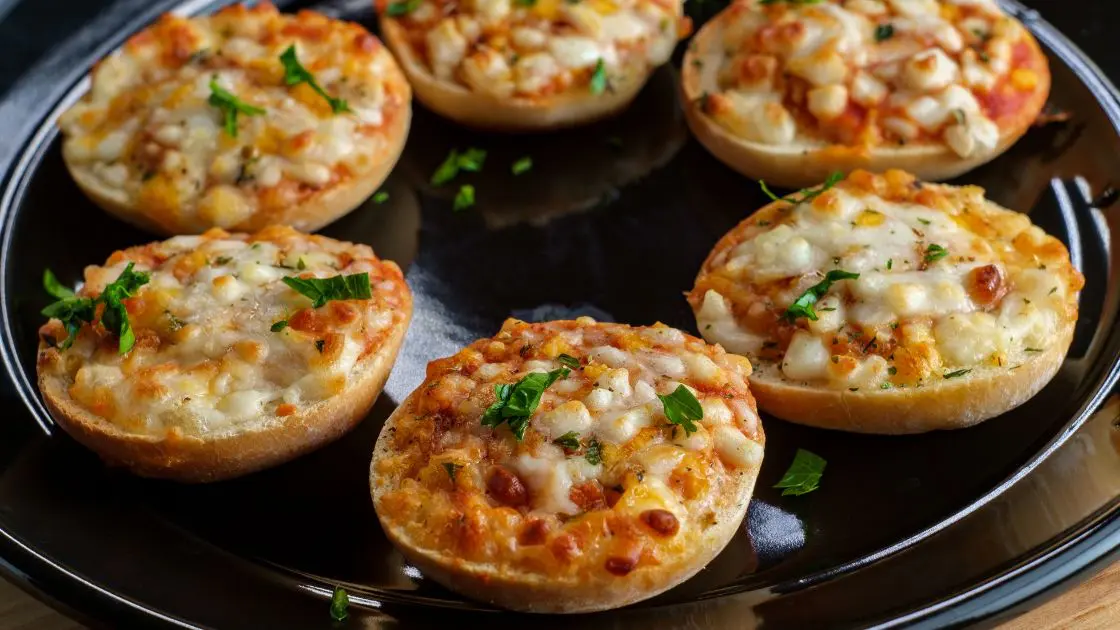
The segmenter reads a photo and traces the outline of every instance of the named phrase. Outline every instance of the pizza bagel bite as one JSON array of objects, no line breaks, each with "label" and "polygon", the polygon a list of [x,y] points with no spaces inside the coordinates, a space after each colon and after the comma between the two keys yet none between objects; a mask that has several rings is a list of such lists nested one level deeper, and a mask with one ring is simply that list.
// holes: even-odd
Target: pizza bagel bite
[{"label": "pizza bagel bite", "polygon": [[986,200],[983,189],[922,183],[900,170],[878,175],[861,171],[774,202],[745,219],[718,242],[702,267],[688,298],[704,339],[752,359],[751,387],[761,409],[781,419],[819,427],[866,433],[904,434],[970,426],[1008,411],[1036,395],[1059,370],[1070,345],[1078,315],[1078,295],[1085,282],[1062,242],[1031,223],[1030,218]]},{"label": "pizza bagel bite", "polygon": [[1025,133],[1045,107],[1051,81],[1047,58],[1030,32],[991,0],[826,0],[817,2],[736,0],[701,29],[690,44],[681,70],[687,119],[697,138],[720,160],[746,176],[793,189],[818,184],[834,171],[904,169],[927,181],[953,178],[1001,155]]},{"label": "pizza bagel bite", "polygon": [[75,182],[90,199],[115,217],[161,235],[196,234],[213,227],[253,232],[275,223],[315,231],[356,208],[380,186],[400,156],[408,132],[411,115],[411,89],[389,51],[363,27],[305,10],[289,16],[267,2],[251,7],[234,4],[208,16],[190,18],[166,14],[93,67],[89,91],[59,118],[65,163]]},{"label": "pizza bagel bite", "polygon": [[369,479],[374,505],[386,535],[425,576],[469,597],[518,611],[564,613],[605,610],[649,598],[686,580],[710,562],[729,543],[745,515],[763,456],[764,435],[747,382],[751,369],[748,360],[667,326],[637,327],[582,319],[536,323],[508,320],[495,337],[477,341],[455,355],[429,363],[426,379],[398,408],[385,424],[375,448]]},{"label": "pizza bagel bite", "polygon": [[377,397],[394,362],[411,317],[412,297],[396,264],[378,259],[369,247],[306,234],[284,227],[271,227],[253,234],[231,234],[218,229],[117,251],[103,264],[86,267],[84,283],[75,294],[47,272],[43,284],[57,300],[42,312],[51,319],[39,329],[38,384],[48,409],[61,428],[108,463],[142,476],[198,483],[227,479],[283,463],[340,437],[362,420]]}]

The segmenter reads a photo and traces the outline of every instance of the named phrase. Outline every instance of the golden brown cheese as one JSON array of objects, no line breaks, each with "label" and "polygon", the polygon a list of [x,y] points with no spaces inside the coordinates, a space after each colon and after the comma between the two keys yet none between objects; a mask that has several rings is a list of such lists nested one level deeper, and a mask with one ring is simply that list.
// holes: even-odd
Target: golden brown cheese
[{"label": "golden brown cheese", "polygon": [[[61,117],[64,157],[83,182],[111,204],[138,211],[167,232],[202,231],[210,227],[256,229],[275,222],[274,218],[292,206],[329,195],[395,156],[394,141],[386,136],[408,112],[410,92],[392,57],[375,37],[357,24],[334,20],[309,11],[287,16],[267,2],[251,8],[235,4],[206,17],[187,18],[169,14],[136,35],[93,68],[89,93]],[[334,112],[330,103],[306,82],[288,86],[280,56],[293,44],[299,61],[329,96],[345,100],[349,111]],[[261,114],[238,114],[235,137],[226,131],[223,111],[210,102],[212,81]]]},{"label": "golden brown cheese", "polygon": [[[859,171],[806,203],[776,202],[747,218],[719,242],[704,265],[689,298],[704,338],[756,360],[758,375],[838,389],[917,387],[977,370],[1012,370],[1047,350],[1077,316],[1077,294],[1085,282],[1062,243],[1030,223],[1029,217],[991,205],[980,188],[922,184],[899,170],[880,175]],[[836,280],[813,306],[818,319],[786,316],[791,304],[835,270],[859,274],[859,278]]]},{"label": "golden brown cheese", "polygon": [[[55,347],[67,335],[62,323],[52,319],[39,332],[46,343],[39,352],[39,371],[66,379],[69,396],[84,409],[133,434],[211,436],[237,431],[298,413],[343,391],[354,382],[384,342],[407,319],[410,298],[400,270],[394,263],[377,259],[370,248],[275,226],[250,235],[213,230],[199,236],[184,236],[115,252],[104,266],[88,266],[79,296],[95,297],[131,263],[151,277],[125,304],[137,340],[133,349],[121,356],[117,341],[100,323],[83,325],[73,345],[65,351]],[[372,298],[361,300],[333,300],[318,308],[282,281],[286,277],[318,278],[369,273]],[[272,331],[274,323],[287,321],[283,330]]]},{"label": "golden brown cheese", "polygon": [[[761,462],[763,435],[753,398],[746,387],[751,365],[744,359],[664,325],[640,328],[581,320],[531,324],[510,319],[495,338],[478,341],[454,356],[430,363],[426,378],[390,435],[388,453],[373,462],[373,482],[379,516],[416,545],[450,563],[490,563],[499,575],[533,575],[568,586],[603,580],[647,580],[646,572],[670,568],[692,554],[712,554],[703,533],[715,525],[715,514],[726,514],[745,501],[743,479],[753,479]],[[514,383],[529,373],[559,370],[574,359],[580,364],[546,390],[520,442],[505,424],[495,429],[481,424],[484,411],[495,402],[495,385]],[[704,410],[696,432],[690,434],[667,420],[659,397],[683,384],[693,392]],[[566,447],[556,441],[564,435],[570,439]]]},{"label": "golden brown cheese", "polygon": [[947,146],[962,159],[995,152],[1005,131],[1021,129],[1039,113],[1048,91],[1050,72],[1037,44],[1021,24],[1004,13],[993,0],[829,0],[813,3],[777,2],[763,4],[760,0],[738,0],[704,29],[719,29],[722,48],[704,55],[691,55],[688,62],[698,72],[705,95],[705,112],[739,138],[767,145],[809,147],[835,145],[864,148],[933,145]]}]

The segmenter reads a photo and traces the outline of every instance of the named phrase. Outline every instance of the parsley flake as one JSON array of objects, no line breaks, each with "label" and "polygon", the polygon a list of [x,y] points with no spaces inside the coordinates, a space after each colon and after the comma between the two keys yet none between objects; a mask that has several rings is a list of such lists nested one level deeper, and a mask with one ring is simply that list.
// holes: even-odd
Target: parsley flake
[{"label": "parsley flake", "polygon": [[373,195],[373,202],[376,204],[382,204],[389,200],[390,196],[389,192],[383,191],[379,191]]},{"label": "parsley flake", "polygon": [[52,271],[49,268],[44,270],[42,281],[45,291],[51,296],[59,300],[64,300],[75,296],[75,292],[60,283]]},{"label": "parsley flake", "polygon": [[318,308],[332,300],[371,299],[371,287],[368,273],[364,272],[359,274],[345,275],[339,275],[327,278],[310,278],[286,277],[281,280],[291,288],[312,300],[314,308]]},{"label": "parsley flake", "polygon": [[331,597],[330,608],[330,615],[333,620],[339,622],[345,621],[349,616],[348,610],[349,602],[349,598],[346,592],[342,587],[336,586]]},{"label": "parsley flake", "polygon": [[314,77],[298,60],[294,44],[286,49],[280,56],[280,61],[285,70],[284,83],[290,87],[304,82],[314,91],[326,100],[335,114],[349,112],[351,111],[346,101],[342,99],[330,96],[317,82]]},{"label": "parsley flake", "polygon": [[535,411],[545,390],[557,380],[567,377],[570,373],[569,368],[561,368],[546,373],[536,372],[527,375],[514,384],[500,384],[495,386],[496,400],[484,413],[481,420],[483,426],[497,427],[504,423],[508,423],[512,432],[519,442],[523,439],[531,416]]},{"label": "parsley flake", "polygon": [[796,452],[793,462],[774,488],[782,489],[782,496],[800,496],[818,489],[827,463],[823,458],[809,451],[799,448]]},{"label": "parsley flake", "polygon": [[387,6],[385,14],[390,17],[400,17],[408,14],[416,10],[422,4],[422,0],[403,0],[391,3]]},{"label": "parsley flake", "polygon": [[667,396],[657,395],[663,405],[664,414],[671,423],[683,427],[687,436],[698,430],[694,421],[703,419],[703,409],[699,402],[689,389],[683,385],[679,385],[674,391]]},{"label": "parsley flake", "polygon": [[460,188],[455,197],[453,203],[453,212],[460,212],[474,206],[475,202],[475,190],[473,185],[467,184],[463,184]]},{"label": "parsley flake", "polygon": [[451,462],[445,462],[441,465],[444,468],[448,475],[453,485],[456,481],[457,472],[462,468],[462,465]]},{"label": "parsley flake", "polygon": [[601,445],[596,438],[592,437],[587,445],[584,456],[587,462],[592,465],[598,465],[602,462]]},{"label": "parsley flake", "polygon": [[531,157],[526,156],[519,159],[512,164],[511,169],[512,174],[516,175],[520,175],[532,169],[533,162]]},{"label": "parsley flake", "polygon": [[875,37],[876,41],[881,42],[892,37],[894,34],[895,30],[893,25],[889,23],[878,25],[875,31]]},{"label": "parsley flake", "polygon": [[946,372],[943,376],[944,379],[950,379],[960,377],[966,375],[972,371],[971,369],[961,369],[947,373]]},{"label": "parsley flake", "polygon": [[289,322],[286,320],[281,320],[274,323],[270,326],[270,332],[279,332],[283,330],[289,326]]},{"label": "parsley flake", "polygon": [[457,177],[460,171],[479,172],[482,168],[487,154],[485,150],[474,148],[469,148],[461,153],[454,148],[448,156],[432,175],[430,179],[431,184],[437,186],[445,184]]},{"label": "parsley flake", "polygon": [[788,307],[784,315],[788,321],[792,322],[801,317],[805,317],[813,321],[817,321],[819,317],[813,305],[829,291],[834,283],[841,280],[858,279],[861,274],[840,270],[830,270],[821,282],[809,288]]},{"label": "parsley flake", "polygon": [[240,113],[250,116],[261,115],[265,113],[265,109],[247,104],[219,85],[216,77],[212,77],[209,84],[211,92],[208,103],[222,112],[224,120],[224,129],[229,136],[236,138],[238,134],[237,118]]},{"label": "parsley flake", "polygon": [[596,63],[590,80],[589,89],[592,94],[597,95],[601,94],[608,89],[608,81],[606,68],[604,60],[601,57]]},{"label": "parsley flake", "polygon": [[562,353],[557,357],[557,361],[563,365],[574,370],[580,368],[580,360],[570,355]]},{"label": "parsley flake", "polygon": [[579,434],[574,431],[570,431],[551,441],[565,450],[571,452],[578,451],[580,447]]},{"label": "parsley flake", "polygon": [[[60,299],[43,309],[41,313],[46,317],[60,319],[69,334],[59,347],[64,350],[71,346],[80,328],[85,324],[94,322],[98,303],[104,305],[100,320],[101,325],[118,338],[118,350],[121,355],[126,354],[135,345],[135,335],[132,329],[124,301],[136,294],[139,288],[149,282],[149,275],[144,272],[133,272],[134,263],[130,261],[117,279],[107,285],[97,298],[80,297],[73,295]],[[60,287],[51,285],[45,272],[44,277],[44,288],[55,297]]]},{"label": "parsley flake", "polygon": [[[797,192],[781,197],[772,192],[763,180],[759,180],[760,187],[767,196],[774,201],[784,201],[796,205],[808,202],[822,194],[844,179],[844,172],[837,171],[830,174],[822,184],[816,187],[802,189]],[[801,196],[795,198],[795,195]]]},{"label": "parsley flake", "polygon": [[926,248],[924,260],[927,264],[932,263],[948,256],[948,250],[942,246],[937,244],[931,244]]}]

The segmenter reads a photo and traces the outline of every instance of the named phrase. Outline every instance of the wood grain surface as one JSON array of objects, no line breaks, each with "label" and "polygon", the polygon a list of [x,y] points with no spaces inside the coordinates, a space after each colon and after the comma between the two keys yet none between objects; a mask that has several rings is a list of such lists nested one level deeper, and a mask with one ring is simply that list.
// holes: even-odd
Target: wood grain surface
[{"label": "wood grain surface", "polygon": [[[1001,626],[999,630],[1102,630],[1120,627],[1120,598],[1115,597],[1120,591],[1120,563],[1117,563],[1065,594]],[[0,630],[82,630],[83,626],[56,612],[5,581],[0,580]]]}]

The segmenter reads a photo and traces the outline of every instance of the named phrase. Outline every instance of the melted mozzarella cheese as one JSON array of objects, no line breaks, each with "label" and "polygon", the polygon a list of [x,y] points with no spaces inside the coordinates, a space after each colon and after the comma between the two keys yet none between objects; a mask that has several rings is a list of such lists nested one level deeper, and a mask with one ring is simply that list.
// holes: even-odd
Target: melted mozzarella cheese
[{"label": "melted mozzarella cheese", "polygon": [[[259,212],[284,209],[376,166],[385,150],[382,126],[407,106],[407,86],[389,53],[364,28],[305,11],[293,16],[281,15],[268,3],[252,8],[231,6],[212,16],[189,18],[167,15],[100,62],[92,71],[90,92],[60,117],[64,154],[71,167],[89,175],[89,184],[122,204],[154,217],[157,223],[189,226],[199,231],[212,227],[230,228],[244,224]],[[326,99],[304,83],[288,86],[280,56],[293,45],[298,59],[328,95],[345,101],[349,111],[335,113]],[[243,108],[232,120],[212,99],[212,84],[232,95]]]},{"label": "melted mozzarella cheese", "polygon": [[[697,73],[705,111],[735,135],[749,141],[775,145],[869,144],[880,143],[940,143],[963,158],[995,151],[1001,133],[996,118],[1007,114],[979,105],[993,93],[1001,99],[1021,99],[1020,92],[1031,92],[1039,83],[1038,58],[1017,61],[1024,67],[1012,68],[1012,49],[1029,43],[1029,36],[991,2],[978,0],[951,3],[928,0],[897,2],[828,0],[816,3],[738,3],[712,20],[704,30],[714,29],[715,49],[689,52],[685,71]],[[773,77],[785,75],[791,79],[778,82]]]},{"label": "melted mozzarella cheese", "polygon": [[[605,2],[567,3],[549,1],[511,7],[509,0],[463,3],[435,0],[400,18],[389,17],[410,31],[415,41],[423,41],[424,55],[420,55],[436,78],[457,83],[473,91],[505,98],[533,98],[566,91],[586,92],[596,67],[601,64],[608,80],[616,73],[656,67],[668,61],[678,37],[678,24],[682,17],[682,3],[675,1],[666,3],[649,0],[620,0]],[[482,52],[467,55],[472,48]]]},{"label": "melted mozzarella cheese", "polygon": [[[789,204],[757,223],[749,219],[735,231],[745,235],[714,255],[690,296],[703,337],[778,367],[785,379],[848,388],[912,385],[936,375],[939,368],[1006,367],[1048,347],[1071,311],[1070,296],[1084,281],[1070,266],[1065,248],[1019,215],[987,203],[978,189],[914,185],[913,180],[898,171],[879,176],[859,172],[809,203]],[[830,282],[814,303],[815,320],[797,312],[790,318],[786,310],[834,269],[859,275]],[[794,328],[780,335],[789,342],[775,341],[780,325]],[[885,197],[871,191],[892,189]],[[735,287],[735,293],[714,287]],[[709,282],[707,274],[723,280]]]},{"label": "melted mozzarella cheese", "polygon": [[[122,272],[128,259],[151,277],[129,307],[131,324],[138,341],[126,356],[106,346],[88,325],[56,368],[64,372],[72,366],[70,394],[78,403],[129,431],[161,435],[172,429],[198,435],[233,430],[295,412],[344,391],[364,370],[371,351],[403,321],[402,305],[407,292],[397,266],[377,260],[367,247],[344,244],[321,237],[308,237],[287,228],[271,228],[252,237],[232,237],[218,230],[201,237],[180,237],[114,255],[114,265],[88,268],[84,293],[96,295]],[[315,310],[309,299],[282,282],[287,277],[321,278],[360,273],[370,274],[372,299],[335,301]],[[284,265],[290,257],[300,261],[300,268]],[[56,335],[53,321],[44,330]],[[283,329],[272,330],[277,322],[285,322]]]}]

